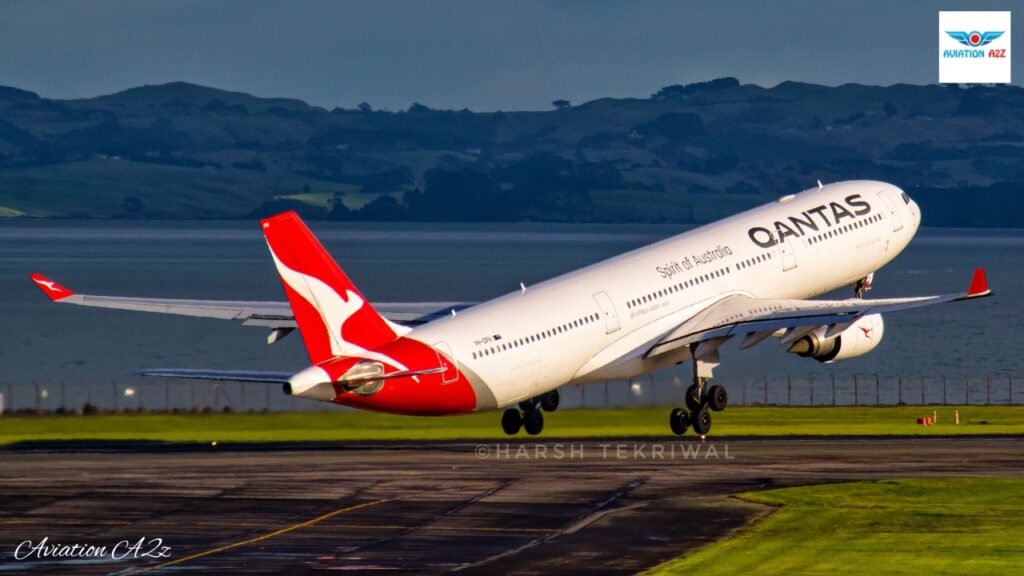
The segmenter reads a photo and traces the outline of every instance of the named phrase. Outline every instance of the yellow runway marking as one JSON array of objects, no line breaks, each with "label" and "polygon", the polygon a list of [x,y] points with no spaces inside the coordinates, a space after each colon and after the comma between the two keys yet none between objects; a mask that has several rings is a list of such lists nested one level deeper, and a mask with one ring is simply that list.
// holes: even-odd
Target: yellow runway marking
[{"label": "yellow runway marking", "polygon": [[468,527],[462,528],[458,527],[422,526],[390,525],[352,524],[335,524],[334,527],[339,528],[393,530],[410,529],[428,531],[461,532],[482,532],[515,533],[523,532],[534,533],[547,533],[555,531],[555,529],[527,528],[505,528],[483,527]]},{"label": "yellow runway marking", "polygon": [[[528,528],[465,527],[415,526],[379,524],[335,524],[335,528],[364,529],[397,530],[412,529],[434,531],[466,532],[529,533],[545,533],[554,531],[554,529]],[[60,520],[8,519],[1,524],[10,525],[123,525],[144,524],[148,526],[180,526],[180,522],[160,521],[142,521]],[[262,524],[253,524],[247,525],[226,521],[222,523],[212,523],[194,524],[195,527],[208,527],[217,528],[227,524],[239,528],[255,528],[263,526]]]},{"label": "yellow runway marking", "polygon": [[219,547],[139,570],[137,574],[148,572],[179,564],[203,557],[248,545],[302,528],[314,525],[322,521],[341,514],[395,500],[395,498],[385,498],[339,509],[304,522],[298,523],[279,530],[246,540]]}]

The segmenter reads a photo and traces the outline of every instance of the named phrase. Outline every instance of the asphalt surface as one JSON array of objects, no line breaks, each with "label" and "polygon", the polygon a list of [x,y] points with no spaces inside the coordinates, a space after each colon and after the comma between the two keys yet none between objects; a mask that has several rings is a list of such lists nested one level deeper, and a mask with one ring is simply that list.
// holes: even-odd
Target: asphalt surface
[{"label": "asphalt surface", "polygon": [[[0,450],[0,574],[172,574],[176,573],[289,574],[327,573],[366,574],[554,574],[559,573],[632,574],[723,537],[771,510],[729,497],[738,492],[806,484],[898,477],[969,475],[1024,475],[1024,437],[887,438],[715,439],[703,443],[665,439],[517,442],[321,445],[268,450],[231,446],[118,444],[39,445]],[[55,559],[43,551],[29,552],[46,537],[47,545],[91,545],[107,551]],[[144,541],[135,552],[121,541],[133,543]]]}]

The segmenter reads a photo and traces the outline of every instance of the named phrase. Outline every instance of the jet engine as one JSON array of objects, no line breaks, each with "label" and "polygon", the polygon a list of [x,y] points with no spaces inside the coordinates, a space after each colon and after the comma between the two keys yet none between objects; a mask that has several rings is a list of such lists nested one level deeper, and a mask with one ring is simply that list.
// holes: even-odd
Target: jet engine
[{"label": "jet engine", "polygon": [[805,357],[811,357],[823,363],[828,363],[860,356],[874,349],[880,342],[884,333],[884,323],[880,314],[872,314],[860,318],[840,333],[830,338],[826,338],[827,327],[822,327],[794,342],[787,351]]}]

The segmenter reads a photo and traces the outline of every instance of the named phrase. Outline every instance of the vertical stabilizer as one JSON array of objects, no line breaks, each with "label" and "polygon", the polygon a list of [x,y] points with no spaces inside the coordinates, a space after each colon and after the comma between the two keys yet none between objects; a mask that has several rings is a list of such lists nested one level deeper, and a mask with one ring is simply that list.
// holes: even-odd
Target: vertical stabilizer
[{"label": "vertical stabilizer", "polygon": [[311,361],[315,364],[336,356],[356,356],[394,340],[397,336],[386,320],[375,311],[297,215],[292,211],[261,220],[262,228]]}]

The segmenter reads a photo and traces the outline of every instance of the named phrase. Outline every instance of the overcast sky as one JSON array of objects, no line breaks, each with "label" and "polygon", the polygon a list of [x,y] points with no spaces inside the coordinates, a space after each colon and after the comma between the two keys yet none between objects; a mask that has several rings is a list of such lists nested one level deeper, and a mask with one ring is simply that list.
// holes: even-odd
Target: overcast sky
[{"label": "overcast sky", "polygon": [[[647,2],[590,0],[506,1],[338,1],[271,2],[258,0],[176,1],[122,0],[76,1],[0,0],[0,84],[29,89],[51,98],[96,96],[140,85],[181,80],[263,96],[289,96],[328,108],[368,102],[378,108],[401,109],[416,101],[431,107],[483,110],[547,109],[555,98],[578,103],[600,97],[646,97],[666,85],[734,75],[743,82],[771,86],[788,79],[832,85],[851,82],[877,84],[937,82],[937,10],[1017,10],[1013,20],[1020,36],[1024,6],[1020,1],[810,1],[804,0]],[[1014,84],[1024,81],[1024,55],[1014,58]]]}]

